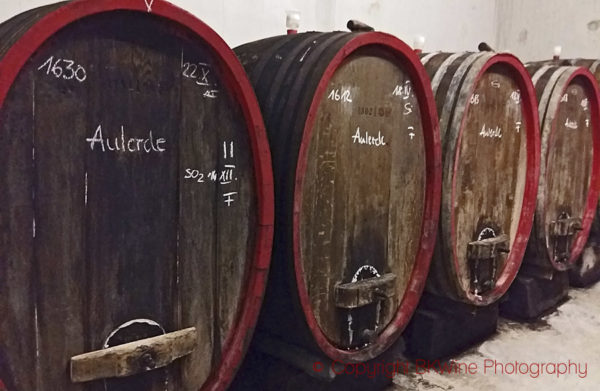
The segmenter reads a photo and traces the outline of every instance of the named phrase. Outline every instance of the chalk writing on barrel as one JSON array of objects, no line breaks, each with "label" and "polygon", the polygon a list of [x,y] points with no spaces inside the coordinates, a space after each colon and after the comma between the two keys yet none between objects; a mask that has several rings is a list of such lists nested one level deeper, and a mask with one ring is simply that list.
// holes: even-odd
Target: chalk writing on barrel
[{"label": "chalk writing on barrel", "polygon": [[181,56],[181,75],[188,80],[194,81],[197,86],[206,87],[203,97],[215,99],[219,91],[217,82],[214,80],[212,66],[205,62],[195,62],[185,61],[183,50]]},{"label": "chalk writing on barrel", "polygon": [[515,104],[519,104],[520,102],[521,94],[519,90],[516,90],[511,93],[510,97],[514,102]]},{"label": "chalk writing on barrel", "polygon": [[224,193],[223,195],[224,201],[228,207],[231,206],[231,202],[232,204],[235,200],[234,196],[238,194],[237,192],[231,192],[227,193]]},{"label": "chalk writing on barrel", "polygon": [[364,136],[361,132],[360,127],[357,127],[356,131],[352,137],[353,144],[357,144],[373,146],[378,147],[387,145],[386,144],[384,137],[381,133],[381,131],[378,131],[377,137],[369,135],[368,131],[364,131]]},{"label": "chalk writing on barrel", "polygon": [[224,161],[221,167],[207,170],[204,170],[200,168],[186,168],[184,172],[184,180],[189,181],[193,181],[197,183],[202,183],[211,182],[219,185],[223,187],[222,197],[225,204],[229,207],[236,200],[235,196],[239,193],[236,191],[232,191],[231,187],[238,179],[235,173],[236,165],[233,160],[234,156],[234,141],[224,141],[222,145],[223,149],[223,157]]},{"label": "chalk writing on barrel", "polygon": [[342,90],[338,89],[332,89],[328,96],[328,99],[335,101],[345,102],[350,103],[352,102],[351,95],[351,93],[349,89]]},{"label": "chalk writing on barrel", "polygon": [[113,137],[104,136],[102,128],[102,125],[98,125],[92,137],[85,139],[90,145],[90,149],[105,152],[109,151],[125,153],[145,152],[146,153],[161,153],[166,151],[166,139],[162,138],[155,138],[151,129],[146,137],[140,138],[130,137],[125,135],[125,128],[122,124],[120,128],[120,132],[117,136]]},{"label": "chalk writing on barrel", "polygon": [[206,86],[210,85],[208,78],[210,71],[209,65],[205,63],[198,63],[196,64],[187,62],[182,65],[182,75],[187,78],[195,79],[197,84],[202,86]]},{"label": "chalk writing on barrel", "polygon": [[574,130],[578,128],[578,125],[576,120],[571,120],[568,118],[567,118],[564,125],[568,128]]},{"label": "chalk writing on barrel", "polygon": [[51,56],[36,70],[43,71],[48,75],[52,75],[57,78],[61,78],[65,80],[70,80],[74,79],[81,83],[85,81],[87,77],[87,73],[84,67],[80,64],[76,64],[74,60],[59,58],[55,58]]},{"label": "chalk writing on barrel", "polygon": [[155,0],[144,0],[145,4],[147,8],[147,12],[152,12],[152,6]]},{"label": "chalk writing on barrel", "polygon": [[228,143],[227,142],[223,142],[224,159],[231,158],[235,157],[234,156],[234,142],[232,141]]},{"label": "chalk writing on barrel", "polygon": [[392,93],[393,96],[401,96],[403,100],[407,100],[411,97],[412,89],[411,83],[410,80],[406,80],[408,81],[405,81],[404,85],[400,84],[396,85]]},{"label": "chalk writing on barrel", "polygon": [[226,185],[238,180],[238,178],[234,176],[235,165],[226,165],[220,170],[215,169],[208,171],[203,171],[199,169],[186,168],[185,170],[184,179],[189,179],[193,180],[198,183],[211,182],[218,182],[222,185]]},{"label": "chalk writing on barrel", "polygon": [[483,125],[480,132],[479,133],[480,136],[484,138],[502,138],[502,130],[499,126],[491,127],[487,127],[485,123]]}]

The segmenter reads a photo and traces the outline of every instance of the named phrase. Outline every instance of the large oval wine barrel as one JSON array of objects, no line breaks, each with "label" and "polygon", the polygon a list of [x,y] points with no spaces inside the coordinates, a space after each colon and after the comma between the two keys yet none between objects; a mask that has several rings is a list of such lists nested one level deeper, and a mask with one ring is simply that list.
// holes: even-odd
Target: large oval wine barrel
[{"label": "large oval wine barrel", "polygon": [[268,143],[258,105],[241,64],[222,39],[205,24],[165,1],[121,0],[85,0],[33,9],[0,25],[0,311],[0,380],[9,391],[132,390],[225,389],[243,355],[258,316],[270,258],[273,216],[272,179]]},{"label": "large oval wine barrel", "polygon": [[[596,209],[595,215],[591,225],[588,240],[579,258],[573,265],[569,272],[569,277],[571,285],[580,287],[584,287],[600,280],[600,204]],[[576,59],[569,59],[561,60],[558,64],[565,65],[582,66],[588,68],[593,75],[598,83],[600,83],[600,60],[596,59],[584,59],[578,58]]]},{"label": "large oval wine barrel", "polygon": [[535,223],[530,239],[525,262],[538,268],[562,271],[569,269],[579,257],[587,239],[591,224],[597,207],[600,188],[600,115],[598,89],[594,76],[584,67],[562,66],[546,62],[528,63],[527,68],[532,76],[539,102],[542,154],[540,178]]},{"label": "large oval wine barrel", "polygon": [[479,306],[490,305],[508,290],[520,266],[533,221],[539,169],[539,139],[535,95],[531,81],[524,67],[516,57],[503,53],[437,53],[423,54],[421,59],[431,79],[439,116],[443,147],[443,182],[440,227],[436,249],[426,290],[433,294]]},{"label": "large oval wine barrel", "polygon": [[253,84],[264,116],[272,154],[276,191],[276,228],[273,265],[259,327],[285,340],[345,362],[366,360],[375,357],[391,345],[406,325],[418,302],[426,277],[433,248],[439,204],[440,168],[438,125],[427,76],[413,51],[396,38],[382,33],[338,33],[309,33],[275,37],[246,44],[235,49]]}]

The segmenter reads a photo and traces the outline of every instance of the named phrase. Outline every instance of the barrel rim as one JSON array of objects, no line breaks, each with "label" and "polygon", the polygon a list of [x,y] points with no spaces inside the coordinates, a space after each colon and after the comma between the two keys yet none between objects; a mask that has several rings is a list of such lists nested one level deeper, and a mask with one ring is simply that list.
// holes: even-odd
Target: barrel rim
[{"label": "barrel rim", "polygon": [[[524,106],[524,118],[527,125],[527,146],[526,150],[527,160],[523,198],[520,217],[514,241],[504,267],[493,289],[480,296],[461,289],[461,293],[468,302],[478,306],[486,306],[492,304],[505,294],[515,278],[522,262],[528,241],[534,222],[540,167],[540,132],[537,100],[534,87],[530,77],[523,63],[515,56],[509,53],[497,53],[488,59],[478,72],[473,82],[469,87],[469,97],[473,93],[480,79],[493,65],[502,64],[509,66],[514,73]],[[467,115],[471,105],[467,105],[462,115],[454,155],[450,201],[450,205],[454,205],[456,193],[456,174],[460,157],[460,145]],[[460,276],[458,258],[456,252],[456,224],[454,207],[450,210],[450,228],[451,244],[454,272]]]},{"label": "barrel rim", "polygon": [[158,0],[148,4],[143,0],[75,0],[43,16],[12,45],[0,62],[0,107],[2,107],[9,91],[19,72],[36,50],[61,29],[82,18],[102,13],[116,11],[135,11],[144,14],[151,13],[187,28],[206,42],[215,56],[221,63],[225,82],[233,93],[242,110],[248,131],[254,166],[257,207],[255,229],[255,249],[248,259],[249,263],[244,280],[246,283],[241,292],[235,324],[224,340],[221,357],[202,386],[201,390],[221,390],[226,388],[231,382],[247,349],[257,321],[265,289],[272,248],[274,216],[274,191],[270,152],[263,119],[254,91],[242,66],[233,51],[213,29],[190,13],[166,1]]},{"label": "barrel rim", "polygon": [[[592,164],[592,169],[590,173],[590,181],[582,222],[583,229],[578,233],[572,247],[571,256],[566,264],[556,263],[550,256],[544,239],[543,253],[554,268],[559,271],[566,271],[574,265],[582,251],[588,238],[592,223],[598,204],[598,199],[600,195],[600,152],[600,131],[600,91],[596,79],[588,68],[584,66],[563,66],[564,73],[560,75],[553,88],[560,83],[565,83],[559,95],[563,95],[575,79],[585,80],[585,84],[591,88],[589,98],[591,98],[590,107],[592,121],[592,149],[593,153]],[[536,205],[536,228],[540,237],[546,238],[543,219],[546,210],[545,205],[547,201],[543,200],[544,205]],[[548,163],[547,156],[542,156],[541,173],[538,194],[545,196],[545,181],[543,177],[547,170]],[[544,121],[540,132],[545,133],[548,128],[547,139],[551,140],[556,128],[555,115],[547,129],[545,125],[546,119],[539,118]],[[552,101],[548,100],[547,107],[541,108],[546,113],[549,109],[556,113],[559,105],[549,107]]]},{"label": "barrel rim", "polygon": [[[300,302],[308,326],[319,348],[331,359],[343,362],[359,362],[374,358],[392,345],[403,331],[415,310],[425,285],[434,248],[439,217],[441,186],[441,143],[435,103],[428,76],[417,55],[409,46],[394,36],[380,32],[359,33],[344,45],[333,58],[323,73],[314,94],[305,122],[295,175],[293,223],[293,246],[294,268]],[[343,350],[332,344],[320,328],[313,312],[305,281],[301,252],[300,217],[302,209],[302,191],[311,137],[317,110],[324,96],[329,81],[342,62],[355,51],[366,46],[378,46],[391,51],[410,75],[419,101],[424,132],[426,161],[426,187],[419,248],[408,286],[392,320],[374,342],[366,347],[356,350]]]}]

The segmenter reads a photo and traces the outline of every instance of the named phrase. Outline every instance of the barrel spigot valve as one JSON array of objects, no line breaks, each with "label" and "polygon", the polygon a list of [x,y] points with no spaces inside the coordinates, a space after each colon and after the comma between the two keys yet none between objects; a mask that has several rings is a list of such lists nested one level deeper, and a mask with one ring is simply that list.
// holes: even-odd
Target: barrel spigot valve
[{"label": "barrel spigot valve", "polygon": [[476,295],[480,295],[492,289],[496,282],[499,260],[501,254],[505,254],[509,252],[509,237],[505,233],[497,236],[478,240],[469,243],[467,247],[467,256],[470,272],[470,289]]},{"label": "barrel spigot valve", "polygon": [[582,222],[580,218],[570,216],[564,212],[560,214],[558,219],[549,223],[549,233],[552,244],[554,262],[562,264],[566,264],[571,257],[572,245],[573,240],[579,231],[583,230]]},{"label": "barrel spigot valve", "polygon": [[336,307],[347,311],[348,325],[343,327],[348,330],[348,347],[358,347],[367,345],[375,341],[380,331],[380,314],[382,310],[382,304],[395,296],[396,286],[396,275],[392,273],[388,273],[383,275],[345,283],[339,283],[335,285],[335,303]]}]

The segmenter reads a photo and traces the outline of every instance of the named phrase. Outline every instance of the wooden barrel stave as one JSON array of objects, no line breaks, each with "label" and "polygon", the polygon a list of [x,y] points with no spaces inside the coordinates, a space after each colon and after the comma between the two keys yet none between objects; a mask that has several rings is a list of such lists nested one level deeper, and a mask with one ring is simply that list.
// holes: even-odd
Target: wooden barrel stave
[{"label": "wooden barrel stave", "polygon": [[[293,178],[288,174],[294,170],[299,152],[299,146],[307,111],[311,102],[309,98],[298,97],[299,89],[293,90],[295,82],[309,90],[314,91],[320,78],[304,80],[297,78],[304,63],[299,61],[307,51],[316,46],[319,50],[328,52],[324,62],[330,61],[339,48],[330,49],[322,40],[336,40],[338,35],[323,33],[305,33],[289,36],[272,37],[255,43],[246,44],[234,49],[240,58],[254,86],[267,126],[273,164],[276,200],[276,222],[279,228],[275,230],[274,258],[270,273],[264,308],[289,308],[288,297],[294,297],[292,310],[296,313],[302,313],[300,298],[294,283],[296,276],[293,268],[286,267],[285,262],[293,257],[292,226],[293,210],[287,206],[293,205],[294,193]],[[279,335],[301,346],[306,346],[318,352],[319,348],[313,340],[309,330],[294,317],[281,318],[280,312],[263,310],[259,326]],[[243,60],[249,57],[258,57],[265,66],[253,68],[252,64]],[[264,50],[260,43],[267,40],[279,41],[269,50]],[[292,116],[293,120],[287,119],[287,127],[282,130],[283,117]],[[314,64],[315,58],[310,56],[311,64]],[[344,33],[345,40],[350,38],[348,34]],[[286,61],[278,61],[278,56]],[[271,88],[260,88],[267,85]]]},{"label": "wooden barrel stave", "polygon": [[[299,209],[298,196],[304,193],[297,188],[304,182],[311,183],[315,180],[323,180],[314,174],[319,157],[328,154],[327,149],[310,152],[316,144],[305,136],[311,120],[315,122],[314,129],[321,129],[320,114],[306,114],[319,100],[326,101],[327,96],[315,95],[315,91],[323,95],[323,79],[335,76],[336,69],[330,63],[343,56],[348,56],[347,64],[353,60],[351,45],[356,48],[361,37],[370,38],[375,44],[380,37],[376,35],[361,35],[345,33],[332,33],[316,35],[305,33],[292,38],[280,37],[269,42],[272,47],[265,50],[266,40],[241,46],[235,50],[245,66],[254,85],[265,117],[271,145],[276,183],[277,225],[273,265],[269,281],[269,287],[259,328],[312,350],[349,361],[360,361],[374,357],[389,345],[390,337],[385,341],[378,341],[361,349],[344,349],[327,325],[331,320],[315,319],[330,314],[330,301],[315,301],[311,296],[311,286],[319,285],[308,281],[308,292],[301,290],[306,289],[304,278],[299,269],[313,280],[320,274],[337,278],[338,270],[334,262],[321,262],[321,266],[305,261],[292,265],[291,259],[299,260],[298,251],[306,252],[300,241],[301,235],[310,235],[310,227],[319,224],[318,213],[306,218],[310,222],[302,228],[297,228],[302,215]],[[344,178],[336,177],[330,181],[326,181],[318,186],[322,195],[312,199],[316,206],[325,199],[335,200],[334,192],[350,184]],[[338,277],[345,279],[352,278],[350,266]],[[330,136],[315,130],[314,140]],[[330,210],[334,213],[342,213],[338,201]],[[281,319],[281,311],[292,311],[293,316]],[[382,334],[397,333],[396,328],[388,327]],[[331,277],[322,282],[322,286],[331,286],[332,282]],[[308,153],[313,155],[303,163],[296,164]],[[309,210],[318,212],[321,208],[312,206]],[[427,165],[428,175],[433,167]],[[318,148],[326,148],[327,141]],[[289,69],[283,64],[292,63]],[[367,243],[360,239],[367,249]],[[303,198],[304,203],[311,198]],[[357,80],[361,78],[359,70]]]},{"label": "wooden barrel stave", "polygon": [[[16,126],[0,130],[0,139],[3,145],[11,146],[10,152],[0,155],[1,167],[13,167],[7,172],[10,177],[1,176],[2,189],[7,189],[2,192],[2,204],[6,205],[9,200],[20,200],[21,208],[10,214],[6,207],[0,205],[2,212],[2,233],[11,232],[21,242],[12,246],[6,234],[2,234],[3,261],[3,271],[0,277],[0,293],[10,301],[2,306],[3,317],[0,323],[0,333],[4,336],[12,335],[12,338],[3,338],[4,345],[0,352],[0,377],[9,389],[16,389],[17,386],[33,390],[37,388],[36,376],[31,376],[31,369],[36,367],[36,356],[35,335],[35,325],[33,321],[35,300],[28,300],[34,293],[34,282],[29,279],[33,271],[33,266],[30,260],[33,255],[33,242],[31,221],[33,220],[33,201],[31,195],[31,188],[33,184],[33,176],[29,175],[31,166],[27,163],[31,157],[31,138],[19,137],[20,129],[31,127],[30,108],[16,104],[20,98],[12,94],[5,99],[13,110],[6,112],[1,123],[12,121]],[[22,362],[16,362],[10,354],[12,352],[23,352]],[[23,98],[31,98],[31,91],[24,91]],[[17,181],[11,179],[11,177],[24,178]]]},{"label": "wooden barrel stave", "polygon": [[[533,217],[539,160],[539,153],[534,91],[524,68],[513,56],[484,52],[480,53],[447,53],[425,54],[422,58],[427,60],[425,66],[434,86],[441,127],[444,165],[443,174],[442,207],[438,240],[426,289],[434,294],[475,305],[488,305],[497,300],[508,289],[518,270]],[[500,255],[499,271],[493,289],[479,295],[470,290],[465,279],[469,274],[465,244],[476,239],[485,224],[480,215],[492,205],[496,205],[487,212],[494,230],[509,235],[510,251],[508,257]],[[476,134],[480,129],[462,132],[462,128],[477,123],[481,124],[486,119],[498,119],[498,127],[512,137],[514,146],[503,141],[500,151],[490,150],[484,144],[465,150],[465,144],[479,145],[478,138],[471,136],[471,142],[463,135]],[[496,87],[506,95],[506,102],[499,98],[474,109],[476,96],[490,94]],[[510,88],[518,90],[523,97],[517,105],[523,112],[510,114],[509,108],[512,94]],[[483,197],[470,213],[468,207],[456,208],[463,203],[465,199]],[[477,168],[470,163],[461,167],[462,161],[475,162],[486,169],[476,174]],[[513,117],[522,124],[517,130],[509,119]],[[498,170],[503,170],[504,178],[496,176],[487,178]],[[483,110],[480,119],[472,115],[478,110]],[[487,91],[482,85],[495,82]],[[476,183],[473,178],[477,178],[486,183]],[[487,162],[490,156],[495,158],[495,162]],[[462,215],[462,220],[453,221],[458,216]]]},{"label": "wooden barrel stave", "polygon": [[68,2],[59,2],[61,3],[52,4],[35,8],[24,12],[0,24],[2,40],[0,43],[0,57],[4,57],[7,51],[35,24],[44,16],[66,4]]},{"label": "wooden barrel stave", "polygon": [[[293,204],[294,195],[292,181],[289,172],[294,169],[294,165],[299,152],[298,148],[303,131],[302,126],[311,101],[301,96],[304,89],[315,89],[317,81],[306,76],[300,77],[302,69],[311,71],[315,60],[314,56],[300,62],[307,50],[313,50],[321,56],[328,58],[332,57],[338,49],[330,47],[330,43],[339,40],[340,34],[331,35],[322,33],[309,33],[300,35],[289,41],[287,36],[279,38],[284,44],[281,48],[275,47],[266,52],[259,47],[255,53],[270,59],[263,68],[257,68],[255,72],[249,69],[249,75],[255,87],[261,108],[270,129],[280,129],[288,127],[288,131],[268,132],[270,144],[279,146],[271,149],[275,181],[281,185],[275,186],[276,220],[289,222],[292,218],[288,206]],[[267,308],[287,308],[287,297],[291,295],[297,296],[297,292],[294,288],[283,285],[294,280],[293,270],[281,270],[282,263],[294,256],[287,251],[292,247],[291,239],[292,235],[291,224],[287,223],[275,231],[275,265],[269,275],[269,290],[264,303]],[[292,317],[282,319],[281,312],[275,311],[267,315],[263,312],[265,323],[278,326],[293,341],[301,345],[312,340],[305,328]],[[236,53],[244,53],[243,47],[236,48]],[[293,309],[301,314],[302,309],[299,305]],[[259,89],[262,85],[271,87],[267,90]],[[286,60],[280,62],[278,56]],[[304,63],[305,67],[297,66]]]},{"label": "wooden barrel stave", "polygon": [[[0,180],[4,189],[0,211],[3,223],[0,245],[3,251],[0,307],[6,315],[0,323],[0,334],[23,336],[0,343],[0,376],[9,389],[63,390],[104,389],[103,381],[81,384],[71,383],[67,367],[70,356],[102,348],[110,332],[123,329],[139,338],[150,336],[120,328],[132,320],[141,327],[154,321],[167,332],[195,324],[201,348],[166,369],[107,383],[108,390],[223,389],[231,379],[247,345],[260,306],[270,254],[272,184],[266,140],[259,111],[242,68],[220,38],[199,21],[166,3],[157,4],[150,14],[143,3],[108,1],[81,1],[36,9],[1,27],[8,36],[0,65],[2,164],[6,169]],[[185,178],[188,169],[221,168],[233,156],[230,148],[223,158],[223,143],[234,140],[238,179],[233,185],[240,200],[231,209],[223,203],[217,177],[209,187]],[[183,54],[212,62],[210,71],[221,88],[219,99],[206,98],[197,83],[182,76]],[[85,81],[57,77],[47,58],[69,55],[87,68]],[[104,133],[102,141],[97,140],[99,128]],[[220,124],[216,133],[212,123]]]},{"label": "wooden barrel stave", "polygon": [[[324,38],[331,37],[325,33],[305,33],[303,34],[273,37],[240,46],[234,49],[246,70],[253,85],[269,130],[268,135],[270,144],[278,147],[271,150],[275,183],[280,185],[275,186],[276,221],[279,228],[275,230],[273,257],[265,303],[258,327],[280,335],[299,345],[308,345],[311,350],[319,351],[318,345],[314,343],[307,327],[291,316],[282,317],[279,311],[265,311],[265,308],[277,308],[289,310],[289,297],[294,297],[292,311],[297,314],[302,312],[299,297],[294,285],[295,277],[293,269],[285,267],[285,263],[294,256],[290,251],[292,244],[291,209],[284,207],[293,203],[293,188],[288,173],[293,170],[298,153],[298,146],[302,131],[301,125],[305,119],[308,104],[291,98],[290,92],[300,70],[298,66],[299,60],[306,51]],[[271,129],[280,129],[286,107],[293,108],[287,112],[295,117],[283,131],[271,131]],[[328,46],[319,45],[322,50]],[[287,221],[282,227],[280,221]]]}]

